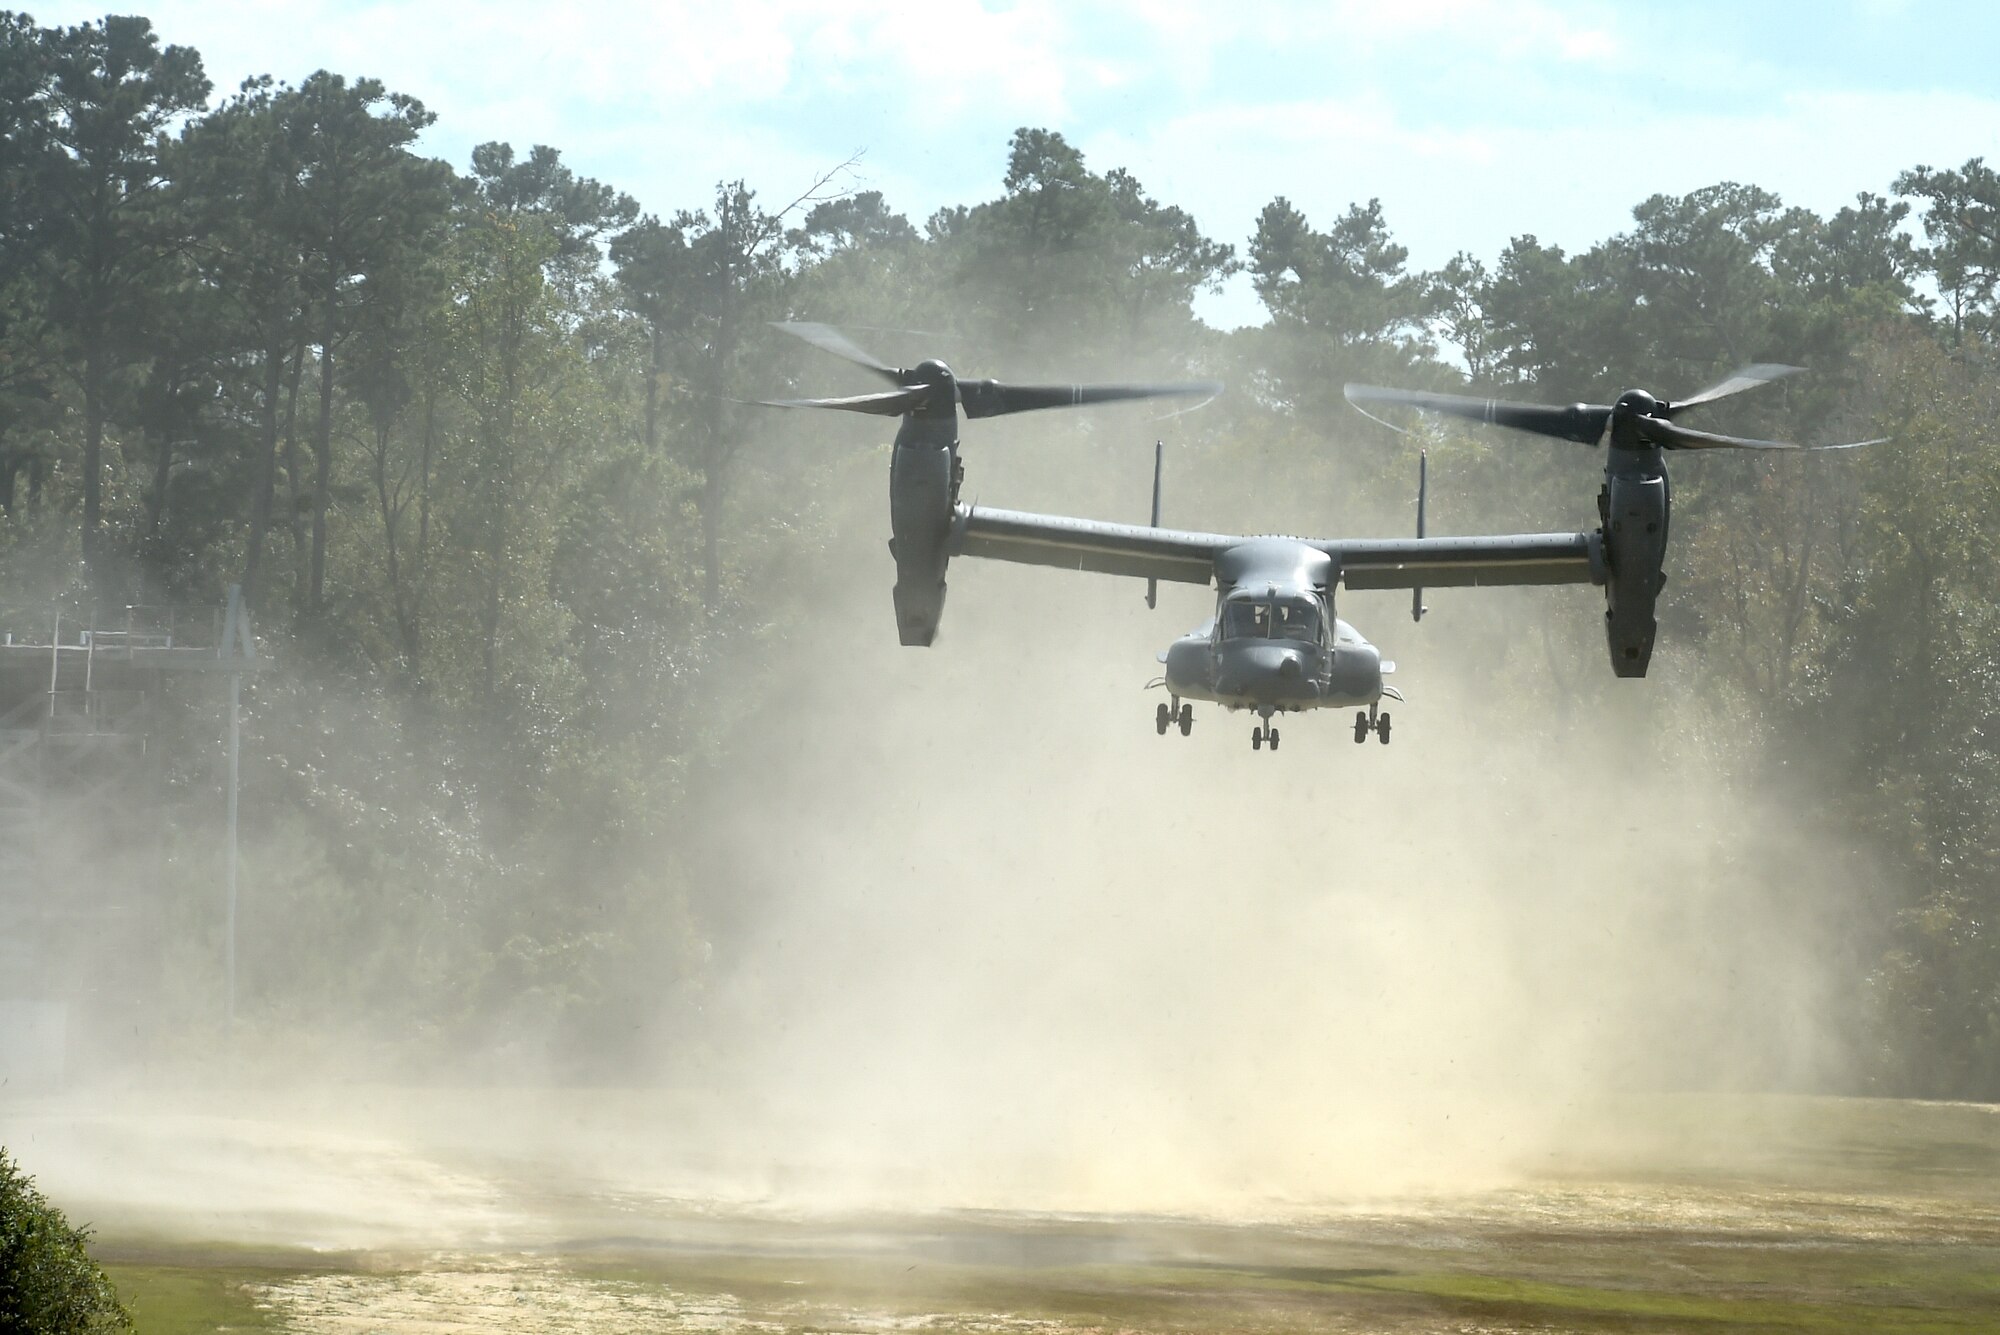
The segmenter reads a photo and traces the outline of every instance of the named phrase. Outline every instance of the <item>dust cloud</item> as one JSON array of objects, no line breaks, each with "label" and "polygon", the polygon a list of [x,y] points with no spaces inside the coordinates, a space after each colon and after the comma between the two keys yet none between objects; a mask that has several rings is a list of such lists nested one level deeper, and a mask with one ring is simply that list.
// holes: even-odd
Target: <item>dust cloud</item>
[{"label": "dust cloud", "polygon": [[[587,1182],[598,1199],[791,1211],[973,1208],[1262,1217],[1400,1196],[1486,1189],[1546,1173],[1581,1146],[1617,1143],[1631,1096],[1688,1089],[1814,1088],[1839,1082],[1849,1042],[1846,1000],[1831,991],[1845,871],[1820,854],[1796,793],[1751,781],[1700,723],[1698,682],[1666,652],[1654,679],[1571,693],[1551,683],[1543,625],[1595,627],[1602,601],[1596,589],[1433,593],[1431,618],[1412,627],[1403,594],[1346,595],[1339,611],[1400,663],[1394,745],[1354,745],[1344,715],[1284,719],[1279,752],[1249,749],[1250,718],[1199,705],[1192,737],[1154,735],[1154,654],[1209,613],[1210,591],[1169,585],[1150,614],[1137,581],[955,562],[940,644],[927,651],[895,646],[879,475],[857,469],[839,505],[855,516],[825,568],[799,575],[816,594],[814,617],[782,640],[773,696],[731,726],[727,768],[705,780],[696,916],[710,948],[698,1032],[664,1088],[545,1089],[535,1060],[496,1071],[493,1089],[389,1088],[259,1072],[259,1093],[168,1093],[139,1084],[5,1104],[11,1145],[48,1186],[134,1227],[358,1245],[469,1245],[577,1226],[533,1222],[551,1194]],[[1062,505],[1055,454],[968,442],[969,492],[1022,507]],[[1132,453],[1070,508],[1087,514],[1150,464],[1148,425],[1134,417]],[[1178,523],[1217,526],[1193,485],[1168,497]]]},{"label": "dust cloud", "polygon": [[[1546,682],[1544,621],[1594,630],[1600,591],[1433,592],[1433,616],[1413,628],[1405,594],[1347,595],[1340,610],[1401,663],[1394,745],[1354,745],[1345,715],[1286,719],[1278,753],[1250,750],[1250,718],[1197,704],[1193,737],[1154,735],[1154,654],[1209,613],[1210,591],[1170,585],[1149,614],[1138,582],[958,561],[938,646],[900,650],[890,638],[888,562],[865,527],[783,699],[741,730],[732,781],[711,795],[712,820],[747,896],[717,941],[717,1085],[786,1188],[832,1201],[1072,1210],[1264,1211],[1371,1195],[1484,1187],[1544,1168],[1553,1154],[1620,1134],[1606,1099],[1667,1089],[1812,1088],[1840,1078],[1848,1014],[1829,984],[1847,872],[1819,853],[1795,794],[1738,780],[1728,740],[1703,733],[1699,696],[1665,659],[1656,678],[1565,698]],[[968,433],[968,472],[997,503],[1056,506],[1065,471],[1055,450],[1009,449]],[[1150,454],[1140,441],[1122,464],[1125,493],[1141,498]],[[1204,526],[1199,488],[1168,495],[1180,523]],[[1597,645],[1585,670],[1609,677]],[[1579,510],[1595,481],[1579,469]]]}]

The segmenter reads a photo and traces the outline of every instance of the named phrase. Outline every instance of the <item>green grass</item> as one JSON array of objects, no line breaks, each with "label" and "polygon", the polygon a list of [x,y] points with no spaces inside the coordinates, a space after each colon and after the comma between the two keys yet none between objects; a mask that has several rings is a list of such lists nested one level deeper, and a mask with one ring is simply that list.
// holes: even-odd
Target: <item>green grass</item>
[{"label": "green grass", "polygon": [[284,1277],[289,1272],[201,1265],[199,1257],[189,1256],[189,1264],[106,1264],[105,1268],[127,1308],[132,1312],[140,1335],[209,1335],[216,1332],[259,1332],[280,1330],[269,1313],[256,1304],[252,1286]]},{"label": "green grass", "polygon": [[[1325,1327],[1333,1319],[1394,1331],[1489,1323],[1564,1331],[1891,1332],[1895,1335],[1948,1335],[2000,1329],[2000,1252],[1950,1243],[1694,1247],[1640,1234],[1565,1238],[1489,1236],[1461,1250],[1412,1245],[1301,1244],[1297,1237],[1266,1236],[1290,1257],[1280,1264],[1225,1260],[1035,1265],[940,1263],[905,1254],[783,1256],[651,1251],[622,1257],[543,1258],[586,1290],[620,1284],[735,1297],[743,1318],[831,1330],[854,1329],[872,1315],[955,1314],[967,1327],[1001,1313],[1073,1326],[1183,1332],[1254,1330],[1283,1335]],[[246,1266],[241,1257],[189,1248],[183,1256],[159,1249],[139,1263],[106,1265],[144,1335],[282,1330],[255,1298],[260,1287],[317,1267]],[[394,1285],[397,1274],[350,1261]]]},{"label": "green grass", "polygon": [[1711,1255],[1628,1236],[1510,1245],[1506,1239],[1456,1256],[1427,1247],[1384,1248],[1324,1257],[1325,1264],[1080,1265],[1039,1268],[929,1264],[879,1258],[692,1256],[594,1264],[588,1272],[600,1278],[736,1296],[746,1317],[840,1328],[842,1313],[962,1313],[967,1323],[1001,1312],[1076,1325],[1182,1331],[1234,1330],[1306,1331],[1337,1317],[1387,1330],[1430,1330],[1444,1322],[1501,1323],[1561,1331],[1882,1332],[1943,1335],[2000,1329],[2000,1276],[1992,1250],[1939,1245],[1856,1250],[1851,1247],[1752,1246]]},{"label": "green grass", "polygon": [[1420,1295],[1438,1300],[1444,1310],[1476,1313],[1485,1317],[1575,1329],[1624,1329],[1642,1325],[1675,1330],[1704,1329],[1746,1331],[1880,1331],[1917,1333],[1991,1331],[2000,1315],[1994,1308],[1911,1306],[1877,1303],[1707,1296],[1671,1291],[1585,1287],[1478,1275],[1435,1273],[1357,1280],[1356,1286]]}]

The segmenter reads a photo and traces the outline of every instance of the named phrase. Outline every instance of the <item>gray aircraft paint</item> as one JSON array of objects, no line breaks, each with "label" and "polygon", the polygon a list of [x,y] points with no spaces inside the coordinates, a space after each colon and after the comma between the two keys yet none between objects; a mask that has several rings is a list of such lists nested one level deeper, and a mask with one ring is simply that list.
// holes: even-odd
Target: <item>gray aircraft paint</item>
[{"label": "gray aircraft paint", "polygon": [[[1334,613],[1332,590],[1337,582],[1334,561],[1328,553],[1294,538],[1256,538],[1222,550],[1213,565],[1218,588],[1218,615],[1174,643],[1163,656],[1166,689],[1175,697],[1219,703],[1232,710],[1251,709],[1264,715],[1325,707],[1374,706],[1383,696],[1380,652]],[[1232,602],[1253,604],[1308,601],[1318,610],[1318,636],[1312,641],[1270,636],[1225,638],[1223,610]]]},{"label": "gray aircraft paint", "polygon": [[[1318,539],[1191,532],[961,505],[955,507],[949,553],[1110,574],[1216,585],[1218,613],[1161,654],[1165,686],[1175,700],[1201,700],[1263,716],[1329,707],[1374,709],[1388,691],[1380,651],[1336,614],[1337,589],[1605,582],[1602,539],[1594,533],[1395,539]],[[1314,640],[1230,635],[1227,612],[1233,603],[1280,604],[1303,601],[1318,609],[1319,634]]]}]

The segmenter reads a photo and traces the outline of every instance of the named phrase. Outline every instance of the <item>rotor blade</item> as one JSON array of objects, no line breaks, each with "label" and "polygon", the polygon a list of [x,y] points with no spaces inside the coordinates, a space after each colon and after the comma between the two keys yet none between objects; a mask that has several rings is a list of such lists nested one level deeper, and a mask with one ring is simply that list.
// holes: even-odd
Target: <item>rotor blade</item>
[{"label": "rotor blade", "polygon": [[1672,402],[1667,409],[1669,415],[1677,414],[1684,409],[1704,404],[1800,373],[1804,368],[1779,364],[1757,364],[1742,368],[1723,381],[1688,398]]},{"label": "rotor blade", "polygon": [[841,329],[861,332],[894,335],[899,337],[951,342],[964,342],[964,336],[945,332],[919,330],[900,327],[845,324]]},{"label": "rotor blade", "polygon": [[808,408],[831,409],[887,416],[901,416],[920,406],[929,396],[933,387],[929,385],[919,385],[875,394],[833,398],[752,401],[760,405],[784,408]]},{"label": "rotor blade", "polygon": [[1644,417],[1637,419],[1640,435],[1663,448],[1674,449],[1703,449],[1726,448],[1791,451],[1815,451],[1851,449],[1884,442],[1885,438],[1829,445],[1810,445],[1736,437],[1700,431],[1680,426],[1660,418]]},{"label": "rotor blade", "polygon": [[1396,433],[1406,435],[1413,436],[1417,434],[1407,428],[1395,424],[1364,409],[1349,396],[1350,406],[1363,416],[1376,423]]},{"label": "rotor blade", "polygon": [[1220,382],[1076,385],[1010,385],[991,380],[958,382],[960,400],[968,418],[980,418],[1050,408],[1162,397],[1216,396],[1223,391]]},{"label": "rotor blade", "polygon": [[901,384],[904,378],[900,370],[884,363],[856,345],[835,328],[821,323],[785,321],[773,323],[775,327],[823,350],[867,369],[895,383]]},{"label": "rotor blade", "polygon": [[1343,388],[1344,397],[1359,410],[1362,403],[1399,404],[1428,411],[1587,444],[1597,444],[1612,413],[1609,407],[1582,405],[1555,407],[1464,396],[1408,391],[1347,383]]}]

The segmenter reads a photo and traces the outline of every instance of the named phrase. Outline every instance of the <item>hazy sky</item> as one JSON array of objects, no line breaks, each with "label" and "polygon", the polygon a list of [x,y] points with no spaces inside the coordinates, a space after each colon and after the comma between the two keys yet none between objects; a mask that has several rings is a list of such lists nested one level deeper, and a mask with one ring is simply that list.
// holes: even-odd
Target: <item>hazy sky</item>
[{"label": "hazy sky", "polygon": [[[462,167],[475,142],[551,143],[579,170],[625,189],[655,213],[704,204],[718,178],[743,176],[768,204],[791,200],[817,176],[859,152],[852,185],[878,189],[911,217],[997,195],[1010,133],[1022,124],[1059,128],[1098,171],[1127,166],[1157,198],[1189,208],[1210,234],[1243,247],[1263,203],[1284,194],[1320,224],[1352,202],[1379,196],[1393,231],[1425,268],[1464,248],[1487,260],[1521,232],[1576,248],[1621,230],[1638,200],[1734,178],[1826,213],[1917,163],[1954,166],[2000,149],[2000,7],[1987,0],[1685,0],[1674,5],[1563,0],[1368,0],[981,4],[966,0],[742,0],[732,5],[503,0],[373,3],[362,0],[159,0],[144,7],[165,40],[198,47],[220,92],[259,72],[294,81],[318,68],[377,77],[439,113],[427,146]],[[1204,309],[1218,323],[1257,321],[1261,310],[1243,283]],[[44,25],[99,17],[100,5],[26,5]]]}]

